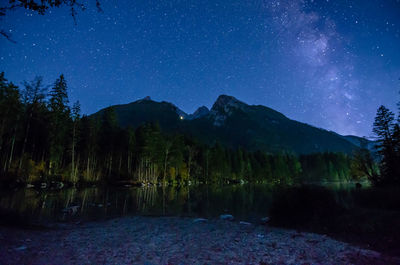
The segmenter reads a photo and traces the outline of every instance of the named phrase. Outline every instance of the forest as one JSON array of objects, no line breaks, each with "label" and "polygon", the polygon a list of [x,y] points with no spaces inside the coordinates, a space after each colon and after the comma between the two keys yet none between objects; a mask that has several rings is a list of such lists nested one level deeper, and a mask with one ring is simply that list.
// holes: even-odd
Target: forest
[{"label": "forest", "polygon": [[[0,75],[0,141],[1,183],[5,186],[32,183],[60,183],[72,185],[100,183],[109,184],[137,185],[150,183],[154,184],[203,183],[262,182],[274,184],[287,184],[330,181],[347,181],[354,179],[368,178],[373,180],[380,176],[378,166],[368,150],[362,148],[353,155],[341,153],[321,153],[302,155],[287,153],[268,153],[260,151],[250,152],[241,148],[233,149],[225,147],[217,142],[210,146],[183,135],[163,132],[158,123],[147,123],[134,128],[120,128],[113,107],[107,107],[100,117],[81,115],[79,101],[69,105],[67,83],[63,74],[49,87],[44,85],[41,76],[29,82],[25,81],[20,88],[7,80],[3,71]],[[385,162],[379,167],[385,171],[385,165],[392,162]],[[382,145],[387,146],[388,140],[382,140]],[[387,153],[387,147],[382,153]]]}]

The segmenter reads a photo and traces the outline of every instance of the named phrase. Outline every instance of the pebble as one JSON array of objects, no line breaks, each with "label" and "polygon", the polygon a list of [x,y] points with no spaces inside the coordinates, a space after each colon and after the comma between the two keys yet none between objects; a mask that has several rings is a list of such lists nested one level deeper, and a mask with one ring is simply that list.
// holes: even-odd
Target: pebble
[{"label": "pebble", "polygon": [[23,245],[20,246],[16,248],[15,249],[15,250],[20,251],[26,250],[27,248],[27,246]]},{"label": "pebble", "polygon": [[224,215],[220,215],[220,219],[222,220],[226,220],[230,221],[234,220],[234,217],[232,215],[228,214],[222,214]]},{"label": "pebble", "polygon": [[208,220],[209,219],[201,218],[197,218],[193,220],[194,223],[198,223],[207,222]]},{"label": "pebble", "polygon": [[[13,243],[8,240],[0,244],[0,264],[32,264],[169,264],[319,264],[354,264],[354,258],[363,261],[356,264],[400,264],[399,260],[394,258],[381,261],[382,257],[377,253],[334,240],[329,237],[308,233],[302,233],[300,237],[295,231],[270,227],[267,235],[264,226],[252,224],[251,229],[243,229],[243,224],[248,222],[222,222],[218,220],[199,218],[192,219],[169,217],[163,218],[127,217],[101,222],[85,223],[72,229],[44,231],[11,230],[0,227],[0,233],[5,238],[11,237],[19,243]],[[201,220],[202,225],[192,225],[196,219]],[[32,239],[28,246],[25,239]]]}]

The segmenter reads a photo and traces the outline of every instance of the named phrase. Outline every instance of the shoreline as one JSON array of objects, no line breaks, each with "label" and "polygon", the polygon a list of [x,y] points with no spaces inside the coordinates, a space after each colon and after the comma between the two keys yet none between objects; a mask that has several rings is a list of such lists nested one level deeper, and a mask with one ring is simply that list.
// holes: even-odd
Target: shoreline
[{"label": "shoreline", "polygon": [[235,221],[220,220],[214,219],[209,220],[175,217],[150,217],[136,216],[79,224],[69,224],[50,229],[40,230],[31,230],[0,226],[0,239],[2,243],[0,247],[0,264],[11,264],[127,264],[282,264],[398,264],[400,259],[369,250],[333,239],[325,235],[297,231]]}]

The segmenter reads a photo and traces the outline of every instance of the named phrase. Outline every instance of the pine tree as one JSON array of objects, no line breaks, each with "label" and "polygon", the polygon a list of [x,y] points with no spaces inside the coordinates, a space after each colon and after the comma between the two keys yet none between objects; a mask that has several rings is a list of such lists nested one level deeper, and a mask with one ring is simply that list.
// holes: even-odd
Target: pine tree
[{"label": "pine tree", "polygon": [[100,134],[99,141],[98,146],[99,145],[104,162],[106,172],[105,173],[106,177],[110,177],[113,170],[113,163],[116,137],[118,132],[118,124],[116,114],[114,108],[110,107],[103,112],[102,116]]},{"label": "pine tree", "polygon": [[3,172],[7,172],[12,162],[13,158],[18,126],[20,121],[22,106],[20,99],[20,94],[18,90],[18,87],[13,84],[8,82],[4,75],[4,71],[0,75],[0,156],[0,160],[2,166]]},{"label": "pine tree", "polygon": [[396,128],[394,121],[394,114],[384,106],[380,106],[377,112],[373,126],[373,131],[378,137],[378,142],[377,146],[379,154],[381,155],[380,168],[381,176],[378,178],[372,180],[375,185],[383,185],[400,184],[400,177],[397,164],[400,162],[395,158],[397,157],[395,149],[395,141],[394,136]]},{"label": "pine tree", "polygon": [[63,75],[61,75],[56,81],[53,86],[50,93],[49,107],[51,119],[50,142],[50,154],[49,173],[54,174],[57,169],[61,166],[64,153],[66,145],[65,141],[67,138],[69,113],[70,111],[68,105],[67,84],[65,79]]},{"label": "pine tree", "polygon": [[42,106],[45,95],[46,88],[42,85],[42,77],[38,76],[33,81],[29,82],[24,81],[25,88],[23,92],[23,104],[25,108],[24,114],[25,116],[25,127],[24,136],[20,158],[17,174],[21,170],[29,136],[31,131],[31,124],[34,116],[36,116]]},{"label": "pine tree", "polygon": [[71,179],[74,184],[77,180],[76,178],[77,172],[77,168],[75,154],[76,156],[76,145],[78,141],[77,136],[79,135],[78,130],[78,126],[80,118],[80,104],[78,100],[77,102],[75,102],[72,108],[72,120],[73,124],[72,129],[72,140],[71,161]]}]

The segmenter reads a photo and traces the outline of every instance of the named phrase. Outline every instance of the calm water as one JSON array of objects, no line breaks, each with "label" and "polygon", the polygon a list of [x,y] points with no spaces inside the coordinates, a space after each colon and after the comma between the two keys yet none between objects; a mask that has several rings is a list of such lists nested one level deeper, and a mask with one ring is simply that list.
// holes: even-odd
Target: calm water
[{"label": "calm water", "polygon": [[[27,217],[36,222],[59,221],[92,220],[96,220],[131,215],[184,216],[212,218],[228,212],[240,220],[254,221],[267,215],[275,194],[280,191],[265,184],[245,184],[243,185],[213,186],[204,185],[196,186],[168,187],[163,188],[154,186],[146,187],[118,188],[93,188],[77,189],[73,188],[53,191],[30,189],[22,189],[1,194],[0,201],[0,211],[11,211]],[[336,184],[329,187],[338,190],[349,189],[355,185],[340,186]]]}]

